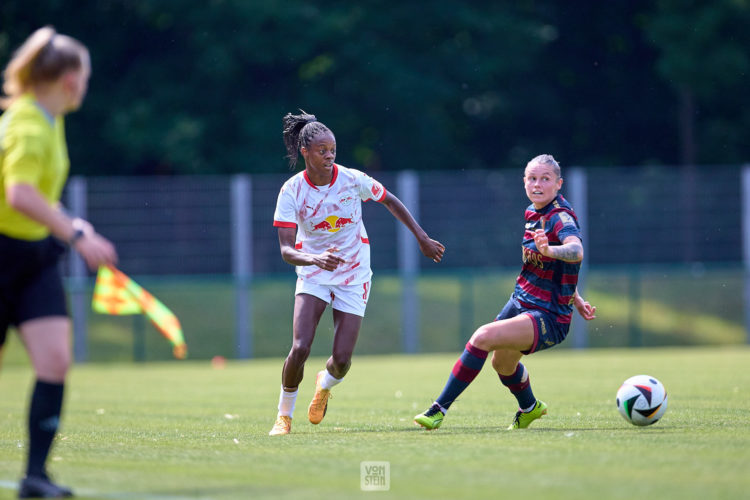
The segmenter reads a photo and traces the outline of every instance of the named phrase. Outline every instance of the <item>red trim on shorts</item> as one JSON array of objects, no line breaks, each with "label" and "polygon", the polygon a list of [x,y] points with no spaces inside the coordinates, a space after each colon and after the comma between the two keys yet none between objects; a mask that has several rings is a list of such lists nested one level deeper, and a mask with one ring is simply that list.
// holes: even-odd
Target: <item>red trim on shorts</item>
[{"label": "red trim on shorts", "polygon": [[299,242],[295,244],[295,249],[299,250],[302,249],[302,242]]},{"label": "red trim on shorts", "polygon": [[368,245],[370,244],[369,239],[370,238],[361,238],[361,242],[364,244],[368,244]]},{"label": "red trim on shorts", "polygon": [[530,312],[524,312],[532,321],[534,329],[534,341],[531,347],[528,351],[520,351],[524,354],[529,354],[535,352],[537,346],[539,341],[539,327],[536,319]]},{"label": "red trim on shorts", "polygon": [[368,283],[366,282],[364,283],[363,284],[363,288],[364,292],[362,298],[363,296],[363,300],[367,301],[368,289]]}]

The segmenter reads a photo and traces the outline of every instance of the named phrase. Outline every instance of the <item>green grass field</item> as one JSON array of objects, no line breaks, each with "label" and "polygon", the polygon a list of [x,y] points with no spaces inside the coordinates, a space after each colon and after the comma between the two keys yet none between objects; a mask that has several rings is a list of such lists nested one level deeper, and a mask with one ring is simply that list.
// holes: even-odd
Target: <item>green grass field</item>
[{"label": "green grass field", "polygon": [[[597,319],[588,324],[588,346],[596,348],[641,346],[645,347],[743,345],[748,342],[744,311],[744,271],[739,266],[717,266],[698,274],[682,266],[659,266],[654,268],[612,268],[589,272],[585,297],[597,307]],[[419,349],[421,353],[454,353],[467,341],[476,327],[494,319],[512,290],[518,270],[514,269],[455,273],[438,273],[421,276],[418,281],[420,338]],[[133,277],[175,312],[182,324],[191,360],[207,360],[215,355],[236,358],[235,299],[231,276],[215,277]],[[86,320],[88,327],[88,362],[165,361],[172,359],[171,347],[144,317],[102,315],[89,310]],[[252,289],[253,358],[278,357],[290,349],[295,279],[291,268],[289,274],[255,279]],[[377,272],[357,347],[358,354],[393,354],[403,352],[402,325],[402,284],[397,275]],[[329,310],[321,320],[311,355],[325,356],[333,337],[331,315]],[[9,348],[4,355],[5,366],[26,362],[24,350]],[[577,344],[574,327],[567,340],[557,350],[570,348]],[[89,287],[84,294],[87,305],[93,291]],[[581,320],[574,314],[574,323]]]},{"label": "green grass field", "polygon": [[[206,361],[135,364],[88,364],[75,367],[71,373],[63,425],[51,457],[50,468],[61,483],[71,485],[80,497],[117,499],[240,498],[476,498],[631,499],[635,498],[734,499],[750,497],[750,347],[702,348],[554,350],[526,358],[536,395],[547,402],[551,412],[526,431],[505,431],[515,410],[514,400],[488,366],[450,411],[441,429],[429,433],[413,425],[412,416],[426,408],[441,389],[457,355],[357,356],[346,381],[334,389],[326,419],[316,427],[306,421],[306,408],[313,391],[313,374],[322,367],[324,358],[311,358],[298,400],[292,436],[267,437],[275,416],[282,358],[228,363],[224,369],[215,369]],[[0,498],[13,498],[25,451],[24,419],[32,371],[24,364],[6,365],[0,375]],[[669,392],[669,407],[663,419],[651,428],[637,428],[625,422],[616,410],[613,397],[624,378],[645,372],[661,379]],[[360,489],[360,462],[385,460],[390,466],[390,491],[365,492]]]}]

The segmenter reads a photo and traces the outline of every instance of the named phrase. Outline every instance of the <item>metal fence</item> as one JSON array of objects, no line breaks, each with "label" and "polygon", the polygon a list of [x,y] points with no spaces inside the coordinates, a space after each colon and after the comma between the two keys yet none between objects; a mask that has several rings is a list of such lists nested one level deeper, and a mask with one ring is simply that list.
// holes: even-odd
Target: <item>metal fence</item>
[{"label": "metal fence", "polygon": [[[682,175],[680,168],[650,167],[577,169],[584,175],[587,214],[579,214],[587,220],[586,240],[588,265],[691,262],[742,262],[742,219],[741,168],[736,166],[699,171],[693,179]],[[101,233],[113,240],[120,250],[122,266],[134,274],[157,275],[228,274],[232,272],[232,220],[231,193],[233,177],[94,177],[86,179],[87,215]],[[511,266],[518,261],[523,212],[528,203],[522,188],[520,171],[494,171],[418,172],[418,211],[421,225],[448,248],[442,268]],[[278,190],[289,175],[260,175],[251,177],[252,268],[255,275],[288,271],[288,266],[280,259],[276,232],[271,225]],[[384,270],[398,270],[396,224],[388,211],[372,202],[364,204],[365,224],[373,242],[373,267]],[[399,197],[397,174],[385,173],[374,176]],[[567,183],[561,190],[579,212],[580,200],[573,200]],[[422,268],[430,267],[429,261],[419,261]],[[563,175],[570,177],[570,168]]]},{"label": "metal fence", "polygon": [[[252,309],[244,307],[250,280],[283,274],[293,280],[293,268],[282,261],[272,221],[278,190],[291,173],[276,175],[143,178],[94,177],[72,179],[66,190],[67,205],[87,218],[118,247],[121,268],[131,276],[234,277],[236,288],[241,291],[235,311],[238,351],[241,357],[252,354],[252,346],[242,349],[243,335],[252,334]],[[742,267],[746,235],[742,232],[743,212],[749,201],[743,199],[742,166],[727,166],[688,172],[676,167],[566,168],[562,192],[575,208],[583,224],[587,269],[597,270],[620,266],[653,266],[683,264],[695,269],[718,264]],[[458,170],[421,172],[370,173],[411,208],[428,234],[446,244],[445,259],[439,266],[426,259],[414,258],[418,251],[400,231],[398,223],[385,208],[374,202],[364,203],[364,221],[372,243],[372,264],[376,273],[400,272],[403,280],[416,273],[480,272],[484,269],[519,267],[524,208],[529,204],[523,191],[521,170],[490,171]],[[400,319],[406,336],[404,351],[418,350],[419,342],[410,344],[407,337],[420,329],[419,306]],[[85,323],[78,320],[77,343],[85,340]],[[414,287],[404,291],[404,300],[419,300]],[[81,268],[73,263],[67,267],[73,283]],[[587,345],[585,334],[577,333],[578,346]],[[76,355],[85,359],[85,348]],[[74,315],[83,313],[80,304]]]}]

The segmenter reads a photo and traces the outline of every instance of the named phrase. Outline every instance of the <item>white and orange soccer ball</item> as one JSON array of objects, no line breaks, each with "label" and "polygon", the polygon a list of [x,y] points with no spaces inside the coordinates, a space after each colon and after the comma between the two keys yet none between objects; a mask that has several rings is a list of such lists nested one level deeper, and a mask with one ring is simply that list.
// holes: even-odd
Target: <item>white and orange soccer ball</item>
[{"label": "white and orange soccer ball", "polygon": [[636,426],[646,426],[656,423],[665,413],[668,401],[665,387],[661,382],[652,376],[644,375],[636,375],[625,380],[617,392],[616,400],[617,408],[624,419]]}]

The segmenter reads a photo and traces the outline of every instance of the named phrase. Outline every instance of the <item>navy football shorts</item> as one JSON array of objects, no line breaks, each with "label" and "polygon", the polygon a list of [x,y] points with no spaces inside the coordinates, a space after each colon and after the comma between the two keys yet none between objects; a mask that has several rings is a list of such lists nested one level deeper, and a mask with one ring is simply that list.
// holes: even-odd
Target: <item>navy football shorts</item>
[{"label": "navy football shorts", "polygon": [[51,237],[36,241],[19,240],[0,234],[0,347],[4,344],[9,326],[17,326],[29,320],[43,317],[68,315],[65,293],[59,268],[60,257],[64,254],[65,248],[59,241]]},{"label": "navy football shorts", "polygon": [[529,354],[549,348],[562,342],[567,336],[569,329],[569,324],[559,323],[552,314],[542,309],[528,308],[521,305],[515,298],[511,297],[501,311],[494,320],[500,320],[512,318],[522,314],[527,314],[534,320],[534,341],[531,348],[527,351],[522,351],[523,354]]}]

